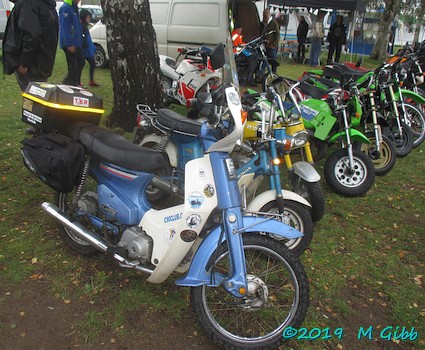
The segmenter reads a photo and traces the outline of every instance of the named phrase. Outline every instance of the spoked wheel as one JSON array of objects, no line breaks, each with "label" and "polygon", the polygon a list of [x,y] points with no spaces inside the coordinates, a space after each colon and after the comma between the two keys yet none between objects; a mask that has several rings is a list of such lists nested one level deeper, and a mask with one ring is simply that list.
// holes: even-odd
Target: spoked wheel
[{"label": "spoked wheel", "polygon": [[[77,211],[80,210],[87,212],[93,215],[97,215],[98,211],[98,206],[97,183],[90,176],[86,181],[82,194],[76,204],[73,203],[74,197],[74,193],[56,193],[55,203],[61,211],[63,211],[70,218],[77,221]],[[59,233],[66,243],[69,246],[78,253],[86,255],[96,252],[96,249],[94,248],[87,242],[78,237],[73,231],[59,224]],[[80,220],[84,220],[82,216]]]},{"label": "spoked wheel", "polygon": [[331,154],[325,163],[324,170],[325,179],[328,184],[336,193],[349,197],[362,196],[370,189],[374,182],[375,176],[375,172],[374,167],[370,159],[363,153],[357,150],[353,149],[353,166],[351,169],[348,153],[348,149],[342,148]]},{"label": "spoked wheel", "polygon": [[[268,237],[250,234],[246,234],[243,238],[244,250],[247,272],[248,293],[246,297],[236,299],[221,287],[200,286],[191,288],[191,298],[192,306],[204,331],[217,343],[223,348],[232,349],[240,348],[247,349],[273,349],[278,347],[284,340],[282,336],[283,329],[288,326],[299,327],[305,318],[309,302],[309,288],[307,278],[301,263],[283,246],[276,241]],[[228,255],[227,244],[223,243],[210,259],[209,266],[215,273],[228,274],[231,269]]]},{"label": "spoked wheel", "polygon": [[294,182],[293,191],[300,195],[308,201],[312,205],[310,212],[313,221],[315,222],[319,221],[323,217],[325,210],[325,197],[322,190],[321,186],[320,181],[314,182],[308,182],[297,175]]},{"label": "spoked wheel", "polygon": [[422,144],[425,139],[425,116],[423,110],[420,109],[419,106],[416,106],[409,103],[404,103],[405,111],[406,111],[404,120],[411,130],[413,137],[413,148],[415,148]]},{"label": "spoked wheel", "polygon": [[354,147],[362,152],[368,156],[372,162],[374,166],[376,175],[381,176],[386,174],[394,167],[396,160],[396,153],[394,145],[392,143],[386,136],[382,135],[382,141],[380,145],[380,149],[381,150],[377,151],[375,141],[375,136],[373,132],[368,132],[365,136],[370,140],[370,144],[355,142]]},{"label": "spoked wheel", "polygon": [[411,130],[405,123],[401,123],[402,130],[401,135],[395,121],[394,120],[388,128],[383,128],[384,133],[393,144],[395,148],[396,154],[397,156],[402,157],[406,156],[410,153],[413,148],[413,134]]},{"label": "spoked wheel", "polygon": [[279,77],[276,73],[265,73],[262,80],[262,90],[263,92],[267,91],[267,88],[271,86],[273,86],[276,90],[277,93],[281,93],[283,91],[279,91],[283,88],[284,89],[280,84],[272,84],[275,79]]},{"label": "spoked wheel", "polygon": [[[311,216],[307,208],[303,205],[297,202],[290,200],[284,200],[284,211],[281,221],[301,232],[304,236],[299,238],[284,240],[285,245],[297,256],[301,255],[308,247],[313,237],[313,224]],[[276,201],[271,201],[262,207],[260,211],[274,214],[278,214],[279,212],[278,206]],[[281,236],[270,235],[277,240],[283,240]]]}]

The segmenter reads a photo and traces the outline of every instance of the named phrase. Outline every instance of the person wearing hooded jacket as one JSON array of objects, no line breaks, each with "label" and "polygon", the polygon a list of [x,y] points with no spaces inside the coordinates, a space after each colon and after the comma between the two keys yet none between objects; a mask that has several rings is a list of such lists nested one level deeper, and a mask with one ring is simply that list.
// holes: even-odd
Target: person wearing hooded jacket
[{"label": "person wearing hooded jacket", "polygon": [[4,73],[9,75],[14,73],[21,90],[24,92],[30,81],[46,81],[51,76],[53,69],[56,55],[59,29],[55,0],[11,0],[15,5],[8,19],[5,31],[5,36],[3,40],[3,53],[2,60]]},{"label": "person wearing hooded jacket", "polygon": [[94,81],[94,73],[96,66],[94,57],[96,52],[96,49],[93,43],[88,27],[88,25],[92,16],[88,10],[82,9],[80,12],[80,18],[82,30],[82,46],[83,54],[85,58],[90,65],[89,74],[90,80],[88,85],[96,87],[100,85]]},{"label": "person wearing hooded jacket", "polygon": [[65,52],[68,68],[68,72],[62,83],[77,86],[81,86],[81,74],[85,64],[85,59],[82,50],[82,32],[78,9],[78,4],[81,0],[65,0],[59,10],[59,14],[60,32],[59,31],[60,48]]}]

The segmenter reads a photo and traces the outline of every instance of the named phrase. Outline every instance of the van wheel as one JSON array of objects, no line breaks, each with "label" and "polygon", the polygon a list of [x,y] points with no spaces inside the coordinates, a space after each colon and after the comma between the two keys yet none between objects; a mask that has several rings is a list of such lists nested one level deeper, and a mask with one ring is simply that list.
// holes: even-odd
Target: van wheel
[{"label": "van wheel", "polygon": [[94,58],[95,62],[97,68],[102,68],[107,67],[108,63],[105,52],[101,46],[95,44],[96,50]]}]

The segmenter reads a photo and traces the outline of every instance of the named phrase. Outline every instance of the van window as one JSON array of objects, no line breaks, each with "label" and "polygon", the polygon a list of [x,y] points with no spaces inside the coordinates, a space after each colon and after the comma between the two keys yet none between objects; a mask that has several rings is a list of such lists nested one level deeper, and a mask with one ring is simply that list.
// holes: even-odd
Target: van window
[{"label": "van window", "polygon": [[158,2],[153,3],[151,2],[150,4],[151,16],[153,24],[160,24],[165,25],[167,20],[167,16],[169,3],[156,3]]},{"label": "van window", "polygon": [[[208,27],[218,27],[220,22],[220,13],[219,4],[215,3],[212,4],[208,3],[176,3],[173,8],[173,17],[172,15],[171,25],[176,26],[185,26]],[[198,15],[194,16],[194,13],[199,14],[209,14],[207,15]]]}]

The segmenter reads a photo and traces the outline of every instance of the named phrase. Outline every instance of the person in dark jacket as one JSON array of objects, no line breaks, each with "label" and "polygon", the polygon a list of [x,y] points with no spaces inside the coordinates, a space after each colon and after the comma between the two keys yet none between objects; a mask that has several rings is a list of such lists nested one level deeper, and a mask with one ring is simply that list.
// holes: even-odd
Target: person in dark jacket
[{"label": "person in dark jacket", "polygon": [[78,4],[81,0],[65,0],[59,11],[60,33],[59,35],[60,47],[65,52],[68,68],[68,72],[62,83],[77,86],[81,86],[81,74],[85,64],[85,59],[82,50],[82,32],[78,9]]},{"label": "person in dark jacket", "polygon": [[305,45],[304,45],[306,40],[309,28],[308,24],[305,20],[304,16],[300,16],[300,20],[299,24],[297,28],[297,38],[298,42],[297,55],[297,62],[300,63],[304,61],[305,57]]},{"label": "person in dark jacket", "polygon": [[9,75],[14,73],[21,90],[24,92],[30,81],[46,81],[51,76],[53,69],[56,55],[59,29],[58,22],[58,16],[56,10],[56,4],[54,0],[11,0],[16,3],[8,19],[5,32],[5,36],[3,40],[3,55],[2,57],[4,73]]},{"label": "person in dark jacket", "polygon": [[96,49],[94,45],[88,28],[88,24],[90,23],[92,15],[88,10],[82,9],[80,12],[80,18],[82,30],[82,35],[83,37],[82,42],[82,46],[83,54],[85,58],[90,65],[89,74],[90,77],[89,86],[93,86],[95,87],[100,86],[94,80],[94,73],[96,66],[94,57],[96,52]]},{"label": "person in dark jacket", "polygon": [[266,42],[265,47],[266,45],[266,53],[267,57],[275,61],[277,64],[272,65],[272,69],[273,73],[276,73],[278,64],[276,58],[277,60],[277,53],[280,37],[280,27],[278,23],[274,20],[270,13],[270,9],[265,9],[263,12],[263,21],[260,23],[259,28],[261,35],[265,35]]},{"label": "person in dark jacket", "polygon": [[339,62],[342,46],[346,44],[346,38],[347,34],[346,32],[346,28],[343,21],[343,16],[337,15],[335,23],[331,25],[328,35],[329,47],[327,62],[327,64],[331,64],[335,52],[335,58],[334,62]]}]

